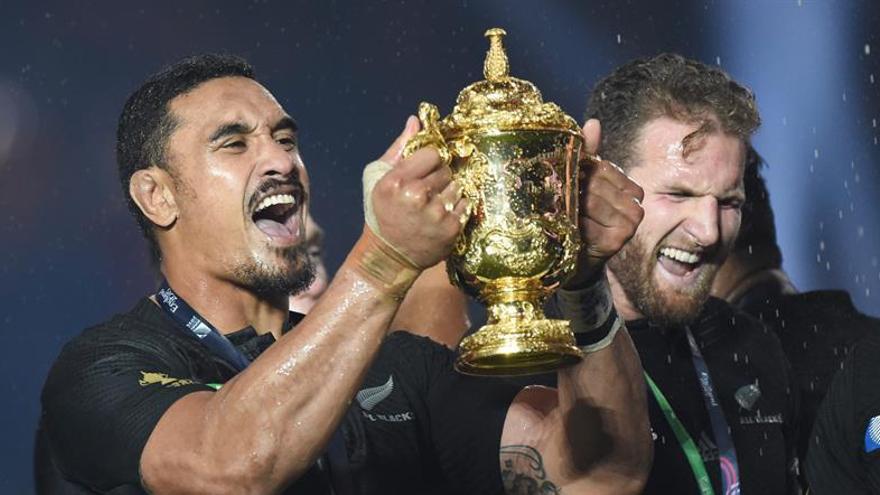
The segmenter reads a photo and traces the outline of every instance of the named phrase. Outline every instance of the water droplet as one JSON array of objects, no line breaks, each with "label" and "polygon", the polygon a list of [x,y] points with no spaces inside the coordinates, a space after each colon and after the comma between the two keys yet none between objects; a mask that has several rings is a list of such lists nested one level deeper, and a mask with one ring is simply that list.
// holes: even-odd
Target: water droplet
[{"label": "water droplet", "polygon": [[785,126],[787,125],[787,117],[783,116],[782,119],[782,125]]},{"label": "water droplet", "polygon": [[819,157],[819,151],[818,149],[814,149],[814,158],[818,159]]},{"label": "water droplet", "polygon": [[825,268],[826,266],[826,271],[830,271],[831,269],[831,265],[830,261],[826,261]]},{"label": "water droplet", "polygon": [[720,56],[716,56],[715,61],[716,61],[716,65],[720,66],[721,64],[721,58]]},{"label": "water droplet", "polygon": [[620,45],[622,43],[622,39],[621,34],[617,34],[616,39],[618,45]]},{"label": "water droplet", "polygon": [[842,101],[844,102],[848,101],[847,100],[846,92],[843,92],[842,95]]},{"label": "water droplet", "polygon": [[871,49],[870,44],[866,43],[864,46],[864,51],[865,55],[870,55],[871,51]]},{"label": "water droplet", "polygon": [[819,245],[819,249],[824,252],[825,250],[825,245],[824,240],[820,240]]}]

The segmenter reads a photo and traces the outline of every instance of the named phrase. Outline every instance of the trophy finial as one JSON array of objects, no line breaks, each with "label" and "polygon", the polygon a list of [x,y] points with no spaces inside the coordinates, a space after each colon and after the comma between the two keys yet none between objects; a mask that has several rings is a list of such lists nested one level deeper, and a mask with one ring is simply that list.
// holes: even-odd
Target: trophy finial
[{"label": "trophy finial", "polygon": [[485,36],[490,40],[490,46],[484,64],[484,77],[488,80],[494,82],[502,81],[508,78],[509,74],[509,65],[507,56],[502,43],[503,38],[506,34],[506,31],[500,28],[493,28],[486,31]]}]

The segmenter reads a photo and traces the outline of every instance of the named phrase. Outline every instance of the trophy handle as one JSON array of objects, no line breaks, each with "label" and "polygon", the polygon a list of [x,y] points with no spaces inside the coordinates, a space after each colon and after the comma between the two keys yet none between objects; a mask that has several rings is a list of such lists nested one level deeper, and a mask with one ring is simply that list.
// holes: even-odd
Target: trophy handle
[{"label": "trophy handle", "polygon": [[439,110],[435,105],[425,102],[421,102],[418,111],[418,115],[422,128],[418,133],[408,140],[403,150],[403,157],[407,157],[424,147],[431,146],[436,149],[445,166],[450,166],[452,159],[452,153],[441,132],[439,126]]}]

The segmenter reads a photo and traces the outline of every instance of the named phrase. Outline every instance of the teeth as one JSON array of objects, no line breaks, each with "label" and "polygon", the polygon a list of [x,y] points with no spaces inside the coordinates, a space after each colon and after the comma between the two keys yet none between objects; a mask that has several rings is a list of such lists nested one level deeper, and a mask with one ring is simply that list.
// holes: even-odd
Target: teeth
[{"label": "teeth", "polygon": [[660,254],[680,262],[690,264],[694,264],[698,262],[700,258],[697,254],[690,253],[686,251],[680,249],[669,247],[665,247],[660,250]]},{"label": "teeth", "polygon": [[296,201],[293,195],[289,194],[277,194],[264,198],[257,206],[254,212],[259,212],[268,207],[279,204],[290,204],[295,205]]}]

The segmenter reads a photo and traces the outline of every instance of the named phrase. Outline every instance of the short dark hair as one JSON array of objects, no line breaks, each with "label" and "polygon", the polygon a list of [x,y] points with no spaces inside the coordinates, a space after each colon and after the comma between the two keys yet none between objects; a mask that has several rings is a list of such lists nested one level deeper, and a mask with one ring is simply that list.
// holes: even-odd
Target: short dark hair
[{"label": "short dark hair", "polygon": [[771,207],[770,198],[761,169],[766,163],[753,147],[749,146],[747,150],[746,164],[744,175],[744,186],[746,199],[742,207],[741,225],[734,247],[734,252],[745,253],[755,257],[764,265],[770,268],[780,268],[782,264],[782,255],[777,240],[774,214]]},{"label": "short dark hair", "polygon": [[117,162],[122,189],[130,211],[137,221],[144,235],[148,240],[153,261],[158,262],[161,256],[151,222],[142,213],[129,194],[130,181],[135,172],[154,165],[170,171],[165,160],[168,141],[178,123],[169,108],[170,100],[191,91],[204,82],[221,77],[238,77],[255,78],[253,67],[240,57],[223,54],[203,54],[186,58],[164,68],[147,79],[127,100],[120,116],[117,131]]},{"label": "short dark hair", "polygon": [[732,79],[723,70],[674,54],[665,53],[648,59],[638,59],[621,66],[597,83],[590,96],[586,112],[586,119],[596,118],[600,120],[602,128],[602,141],[600,151],[603,157],[616,163],[625,169],[631,168],[632,148],[640,130],[649,121],[662,116],[668,116],[681,121],[699,123],[701,129],[685,139],[685,153],[689,139],[697,134],[714,130],[713,118],[718,120],[722,131],[739,136],[746,144],[761,122],[752,92]]}]

